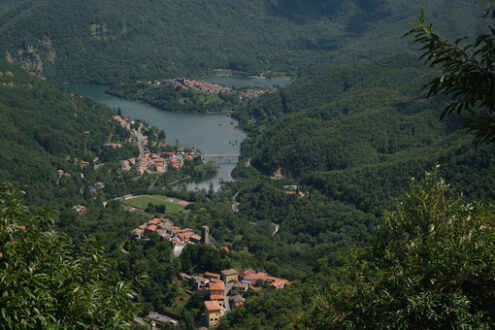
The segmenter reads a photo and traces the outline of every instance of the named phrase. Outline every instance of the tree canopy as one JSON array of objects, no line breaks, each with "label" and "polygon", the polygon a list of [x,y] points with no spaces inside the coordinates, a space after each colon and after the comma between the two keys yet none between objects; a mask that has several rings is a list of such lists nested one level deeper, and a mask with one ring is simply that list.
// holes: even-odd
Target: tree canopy
[{"label": "tree canopy", "polygon": [[495,297],[495,229],[495,208],[493,204],[475,204],[466,202],[465,198],[454,191],[434,173],[428,173],[422,182],[413,182],[410,191],[398,202],[395,210],[387,213],[370,248],[348,253],[347,258],[335,272],[336,276],[325,294],[319,295],[312,315],[300,323],[302,328],[374,329],[443,329],[447,328],[466,329],[489,329],[494,325]]},{"label": "tree canopy", "polygon": [[4,186],[0,193],[0,323],[7,328],[94,328],[117,329],[130,327],[136,308],[133,302],[135,294],[130,285],[121,281],[113,262],[102,255],[101,250],[89,239],[81,248],[76,249],[68,236],[63,233],[50,230],[50,218],[45,214],[37,215],[23,205],[20,192]]},{"label": "tree canopy", "polygon": [[[461,116],[464,127],[483,140],[495,142],[495,63],[494,59],[495,53],[495,29],[489,27],[489,33],[477,36],[474,41],[467,42],[465,37],[459,38],[453,43],[443,38],[434,32],[432,23],[426,23],[423,8],[418,22],[411,22],[415,27],[405,34],[405,36],[414,35],[413,43],[420,43],[422,53],[421,58],[432,67],[440,67],[442,72],[440,76],[436,77],[423,87],[429,90],[428,95],[446,94],[452,97],[452,101],[442,113],[441,118],[454,112]],[[489,1],[484,12],[484,17],[489,16],[495,19],[494,1]]]}]

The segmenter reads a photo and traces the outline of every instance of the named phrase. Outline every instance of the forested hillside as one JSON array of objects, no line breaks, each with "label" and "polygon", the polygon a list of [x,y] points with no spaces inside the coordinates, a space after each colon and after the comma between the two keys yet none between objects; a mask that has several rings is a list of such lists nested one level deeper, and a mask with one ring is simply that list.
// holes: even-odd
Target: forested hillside
[{"label": "forested hillside", "polygon": [[[103,146],[113,134],[114,141],[124,140],[127,136],[127,132],[120,130],[116,123],[111,121],[112,110],[91,101],[65,93],[53,85],[33,77],[23,70],[14,65],[0,61],[0,149],[0,182],[9,181],[27,192],[28,200],[49,201],[79,194],[81,187],[85,185],[78,173],[83,173],[88,177],[91,171],[83,167],[82,162],[85,161],[93,167],[95,158],[108,159],[132,155],[136,151],[129,146],[113,151]],[[60,174],[59,170],[67,172],[70,177]],[[59,183],[58,189],[53,188]]]},{"label": "forested hillside", "polygon": [[[333,66],[310,78],[301,80],[275,94],[267,95],[236,113],[242,124],[251,133],[243,145],[243,157],[250,158],[250,167],[243,160],[234,172],[242,182],[257,180],[260,171],[264,176],[278,176],[270,183],[264,182],[242,189],[239,197],[241,214],[257,221],[268,219],[280,225],[280,238],[298,244],[307,244],[317,249],[330,251],[338,246],[366,244],[370,234],[388,206],[408,188],[410,176],[421,177],[424,171],[440,164],[439,173],[458,189],[474,200],[490,200],[494,199],[495,173],[495,146],[476,141],[472,136],[458,130],[460,124],[454,119],[437,120],[445,102],[443,98],[428,99],[418,90],[431,73],[417,65],[416,57],[409,55],[398,55],[354,66]],[[310,194],[301,198],[283,195],[285,185],[297,185],[299,191]]]},{"label": "forested hillside", "polygon": [[[38,294],[43,283],[31,280],[31,263],[41,262],[37,271],[48,274],[49,292],[60,292],[74,299],[80,280],[86,276],[79,260],[108,273],[95,287],[113,288],[119,280],[130,281],[135,294],[126,295],[137,303],[142,316],[153,310],[180,320],[179,330],[202,326],[204,291],[194,291],[179,273],[200,274],[232,268],[262,270],[293,282],[286,288],[269,292],[267,283],[245,293],[246,302],[222,318],[220,329],[404,328],[489,328],[493,325],[494,297],[494,254],[495,144],[484,143],[463,131],[457,118],[438,119],[449,99],[444,96],[427,97],[420,87],[439,73],[422,65],[403,35],[423,4],[429,16],[442,22],[434,27],[448,37],[478,34],[485,23],[476,1],[440,0],[413,2],[390,0],[215,0],[113,0],[99,1],[11,0],[0,3],[0,181],[9,181],[25,193],[26,205],[53,208],[52,225],[39,210],[26,211],[17,191],[0,186],[0,247],[1,299],[24,306],[21,312],[31,316],[34,303],[8,292],[27,286]],[[178,111],[216,112],[227,106],[248,136],[242,144],[240,161],[233,174],[237,181],[225,183],[219,191],[188,191],[173,185],[194,172],[196,163],[187,163],[184,171],[168,170],[162,175],[150,172],[140,176],[122,169],[120,160],[137,156],[144,145],[129,138],[145,127],[152,153],[186,150],[166,145],[164,132],[137,121],[121,126],[111,119],[115,111],[82,97],[64,92],[53,84],[63,82],[113,83],[124,80],[147,85],[146,79],[209,74],[218,67],[246,75],[286,73],[296,79],[292,85],[254,99],[211,95],[200,95],[169,88],[158,106]],[[175,245],[149,228],[145,239],[129,239],[131,231],[158,216],[171,218],[174,233],[184,227],[198,234],[203,226],[209,226],[211,244],[184,244],[182,254],[174,256]],[[145,208],[132,208],[117,197],[126,194],[153,195],[157,198],[177,197],[187,202],[175,213],[151,203]],[[68,312],[54,318],[53,324],[69,325],[79,313],[61,304],[55,309]],[[135,314],[128,298],[122,301],[126,320]],[[88,236],[107,249],[94,254]],[[61,268],[66,279],[62,292],[56,282]],[[10,305],[4,320],[18,314],[17,305]],[[117,299],[129,288],[121,286],[110,299]],[[160,98],[153,94],[139,99],[147,101]],[[83,204],[84,212],[76,212],[73,205]],[[82,290],[92,293],[91,286],[81,285]],[[44,246],[55,253],[47,258]],[[82,304],[92,304],[92,294]],[[34,299],[27,288],[24,296]]]},{"label": "forested hillside", "polygon": [[[317,71],[332,62],[368,59],[391,52],[399,47],[409,47],[405,41],[400,41],[400,37],[407,29],[407,22],[417,15],[419,3],[388,1],[293,1],[252,0],[239,2],[225,1],[159,1],[129,0],[89,1],[21,0],[7,6],[0,14],[0,55],[8,59],[19,62],[37,74],[60,81],[85,82],[113,82],[125,79],[190,76],[208,73],[217,68],[231,69],[251,74],[272,71],[298,76]],[[424,6],[433,16],[442,17],[443,22],[439,29],[452,35],[473,34],[480,25],[478,6],[460,0],[452,1],[424,1]],[[445,6],[449,8],[448,16],[445,12]]]}]

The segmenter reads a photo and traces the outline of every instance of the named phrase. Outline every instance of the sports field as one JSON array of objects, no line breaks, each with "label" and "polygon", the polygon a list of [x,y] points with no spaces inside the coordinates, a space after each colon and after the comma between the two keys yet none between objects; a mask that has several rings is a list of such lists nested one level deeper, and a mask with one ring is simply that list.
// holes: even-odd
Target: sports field
[{"label": "sports field", "polygon": [[165,205],[167,213],[177,213],[183,210],[186,206],[177,204],[182,201],[176,199],[170,198],[164,196],[157,195],[153,196],[141,196],[122,202],[125,204],[136,208],[145,209],[150,202],[153,205]]}]

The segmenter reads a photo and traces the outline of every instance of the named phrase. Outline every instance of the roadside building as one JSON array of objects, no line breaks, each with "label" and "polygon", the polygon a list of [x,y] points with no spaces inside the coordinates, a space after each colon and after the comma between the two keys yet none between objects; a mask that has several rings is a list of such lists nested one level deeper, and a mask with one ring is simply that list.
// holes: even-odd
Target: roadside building
[{"label": "roadside building", "polygon": [[221,308],[223,308],[225,301],[225,299],[223,295],[211,295],[210,298],[211,301],[217,301]]},{"label": "roadside building", "polygon": [[132,194],[129,194],[125,195],[121,198],[125,201],[129,200],[133,198],[133,195]]},{"label": "roadside building", "polygon": [[223,282],[220,280],[215,279],[211,279],[208,285],[207,289],[210,296],[220,295],[224,295],[225,287],[224,282]]},{"label": "roadside building", "polygon": [[208,327],[212,327],[216,326],[219,322],[221,315],[221,308],[217,301],[206,301],[204,302],[205,306],[205,309],[207,321],[208,323]]},{"label": "roadside building", "polygon": [[221,276],[225,283],[228,283],[238,281],[239,276],[239,272],[233,269],[229,269],[221,271]]}]

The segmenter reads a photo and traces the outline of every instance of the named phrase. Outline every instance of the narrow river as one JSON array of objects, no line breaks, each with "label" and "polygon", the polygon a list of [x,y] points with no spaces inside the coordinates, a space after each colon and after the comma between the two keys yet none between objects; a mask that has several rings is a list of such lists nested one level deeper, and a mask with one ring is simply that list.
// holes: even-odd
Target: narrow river
[{"label": "narrow river", "polygon": [[[150,124],[163,130],[166,134],[168,144],[194,147],[198,148],[205,154],[240,154],[240,144],[246,136],[240,131],[235,129],[237,122],[228,116],[222,114],[210,115],[194,113],[181,113],[165,111],[140,102],[125,100],[105,93],[106,86],[96,85],[88,85],[66,84],[63,88],[74,93],[86,96],[115,109],[120,108],[123,115],[136,119],[143,120]],[[203,189],[209,189],[211,183],[216,190],[220,187],[222,182],[232,181],[231,173],[237,162],[237,157],[215,159],[219,166],[218,173],[212,178],[198,182],[190,182],[185,187],[190,190]],[[289,81],[271,81],[255,79],[219,77],[223,85],[229,86],[244,87],[239,85],[249,84],[251,86],[288,85]]]}]

